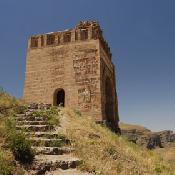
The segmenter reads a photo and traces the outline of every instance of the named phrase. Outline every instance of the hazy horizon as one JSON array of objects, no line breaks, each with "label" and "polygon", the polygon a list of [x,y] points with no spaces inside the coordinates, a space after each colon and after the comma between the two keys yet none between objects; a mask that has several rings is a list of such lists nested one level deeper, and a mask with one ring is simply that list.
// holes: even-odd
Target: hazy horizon
[{"label": "hazy horizon", "polygon": [[17,97],[22,97],[25,72],[25,63],[27,47],[27,40],[31,35],[36,34],[62,30],[74,27],[80,20],[98,20],[104,33],[104,37],[108,42],[113,55],[113,61],[116,67],[117,91],[118,95],[120,120],[126,123],[139,124],[155,131],[167,129],[175,130],[175,112],[174,108],[175,104],[175,78],[174,80],[175,71],[175,13],[174,9],[175,5],[175,1],[171,0],[165,2],[164,0],[132,0],[134,1],[126,0],[121,1],[117,0],[104,1],[99,0],[93,1],[94,0],[84,1],[80,0],[72,1],[64,0],[58,2],[57,0],[37,0],[37,2],[33,0],[28,1],[18,0],[11,1],[9,0],[0,0],[0,7],[0,85],[9,93]]}]

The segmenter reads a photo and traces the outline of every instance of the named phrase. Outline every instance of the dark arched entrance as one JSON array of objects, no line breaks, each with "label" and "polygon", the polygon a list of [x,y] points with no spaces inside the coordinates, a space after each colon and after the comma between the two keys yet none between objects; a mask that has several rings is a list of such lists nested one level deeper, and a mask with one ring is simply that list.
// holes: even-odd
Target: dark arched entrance
[{"label": "dark arched entrance", "polygon": [[56,106],[60,106],[64,107],[65,105],[65,93],[64,89],[57,89],[54,94],[54,105]]},{"label": "dark arched entrance", "polygon": [[106,78],[105,85],[105,107],[106,121],[110,123],[113,123],[114,121],[114,100],[113,89],[112,84],[109,78]]}]

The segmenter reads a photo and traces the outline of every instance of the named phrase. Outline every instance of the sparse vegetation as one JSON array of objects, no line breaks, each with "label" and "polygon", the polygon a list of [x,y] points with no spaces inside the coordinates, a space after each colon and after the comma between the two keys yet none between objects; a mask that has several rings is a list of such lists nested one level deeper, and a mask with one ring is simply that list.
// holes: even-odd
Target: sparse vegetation
[{"label": "sparse vegetation", "polygon": [[48,124],[53,125],[59,125],[60,123],[59,112],[58,114],[59,109],[54,107],[50,107],[52,108],[46,110],[36,111],[33,113],[33,116],[38,117],[46,117],[48,120],[47,119],[48,123]]},{"label": "sparse vegetation", "polygon": [[53,147],[61,147],[65,145],[65,143],[61,140],[55,140],[55,142],[54,140],[50,146]]},{"label": "sparse vegetation", "polygon": [[2,151],[0,151],[0,174],[3,175],[12,175],[13,169],[14,171],[14,167],[11,163],[13,162],[11,162],[12,158],[7,156],[7,153],[5,153]]},{"label": "sparse vegetation", "polygon": [[14,133],[16,134],[12,134],[9,139],[9,144],[10,148],[14,155],[16,160],[18,160],[22,163],[31,163],[33,161],[34,157],[34,153],[32,149],[31,148],[30,142],[27,139],[26,141],[26,137],[21,133]]},{"label": "sparse vegetation", "polygon": [[174,146],[166,148],[164,148],[156,149],[155,151],[159,154],[166,160],[168,161],[166,162],[170,162],[168,163],[172,165],[172,168],[175,164],[175,144]]},{"label": "sparse vegetation", "polygon": [[78,110],[74,110],[75,114],[80,117],[82,116],[81,112]]},{"label": "sparse vegetation", "polygon": [[75,155],[84,160],[80,166],[80,169],[85,171],[92,172],[95,174],[109,175],[122,174],[128,174],[132,175],[141,174],[156,174],[154,175],[160,174],[173,175],[175,171],[175,167],[166,162],[162,157],[155,152],[144,149],[133,143],[129,142],[124,138],[118,136],[107,128],[99,125],[96,125],[93,119],[86,117],[79,117],[74,111],[66,110],[65,108],[65,113],[67,113],[66,117],[69,117],[70,124],[67,128],[67,134],[76,149]]},{"label": "sparse vegetation", "polygon": [[26,137],[23,133],[16,130],[15,125],[16,125],[15,120],[13,116],[13,115],[5,119],[4,126],[2,129],[4,134],[3,134],[5,141],[5,143],[10,149],[14,156],[16,160],[18,160],[23,163],[27,163],[32,161],[34,157],[34,154],[31,148],[30,142],[26,139]]},{"label": "sparse vegetation", "polygon": [[[66,119],[66,128],[65,133],[59,135],[59,138],[65,141],[71,141],[71,145],[76,148],[75,151],[75,155],[82,159],[82,164],[78,167],[82,170],[90,172],[96,175],[107,175],[126,174],[135,175],[140,174],[163,175],[174,175],[175,169],[174,162],[171,158],[169,162],[165,160],[166,149],[162,156],[154,151],[149,151],[136,145],[117,135],[104,126],[97,125],[92,118],[83,115],[78,111],[61,108],[63,109],[51,108],[51,109],[34,112],[34,116],[41,117],[48,117],[50,125],[58,125],[61,123],[59,110],[62,110],[63,115]],[[13,175],[16,170],[15,158],[23,163],[32,161],[34,155],[31,149],[30,142],[27,141],[23,133],[19,133],[15,130],[15,126],[14,116],[16,112],[21,113],[26,110],[25,106],[21,108],[19,107],[22,102],[15,99],[4,92],[0,92],[0,147],[3,144],[8,143],[10,150],[6,149],[6,150],[1,149],[0,154],[0,174],[5,175]],[[63,146],[61,142],[54,142],[54,146]],[[19,174],[23,173],[20,169]]]},{"label": "sparse vegetation", "polygon": [[7,150],[5,150],[1,149],[0,152],[0,175],[24,175],[24,172],[22,168],[21,167],[17,167],[17,163],[15,162],[12,154]]},{"label": "sparse vegetation", "polygon": [[[15,163],[13,154],[12,153],[8,148],[7,150],[8,146],[5,150],[2,146],[5,145],[7,146],[7,141],[9,137],[9,132],[14,132],[14,122],[15,122],[13,117],[15,113],[19,110],[21,110],[20,107],[21,104],[23,104],[23,102],[13,97],[12,97],[8,94],[1,88],[0,93],[0,149],[0,174],[3,175],[11,175],[15,174],[20,175],[24,174],[23,170],[21,168],[17,168]],[[11,129],[9,127],[7,124],[7,122],[10,126],[10,123],[9,123],[6,121],[10,119],[11,121]],[[13,127],[13,131],[12,129]]]}]

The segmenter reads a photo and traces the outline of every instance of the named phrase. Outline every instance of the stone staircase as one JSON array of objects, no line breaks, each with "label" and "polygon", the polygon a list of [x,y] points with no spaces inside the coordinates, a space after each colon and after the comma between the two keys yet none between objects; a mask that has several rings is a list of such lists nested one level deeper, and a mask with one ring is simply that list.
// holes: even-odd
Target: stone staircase
[{"label": "stone staircase", "polygon": [[70,140],[67,139],[60,134],[59,133],[61,126],[55,126],[48,123],[48,118],[44,116],[36,116],[32,114],[37,111],[46,110],[50,109],[51,105],[37,104],[32,104],[25,110],[26,111],[16,115],[16,129],[20,131],[21,130],[24,132],[30,141],[35,152],[36,153],[35,158],[32,164],[26,166],[26,174],[31,175],[45,175],[43,174],[52,175],[85,175],[89,174],[80,172],[75,168],[82,162],[77,158],[72,156],[72,153],[75,149],[71,147]]}]

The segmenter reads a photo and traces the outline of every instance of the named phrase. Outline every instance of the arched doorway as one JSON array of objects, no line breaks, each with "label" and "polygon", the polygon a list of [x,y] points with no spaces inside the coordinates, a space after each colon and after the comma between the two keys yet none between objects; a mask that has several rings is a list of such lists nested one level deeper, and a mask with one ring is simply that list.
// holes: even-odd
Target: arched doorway
[{"label": "arched doorway", "polygon": [[105,109],[106,121],[109,123],[113,123],[114,121],[114,96],[112,84],[110,79],[108,78],[110,77],[107,77],[105,83]]},{"label": "arched doorway", "polygon": [[65,93],[64,89],[57,89],[54,94],[54,105],[56,106],[60,106],[64,107],[65,105]]}]

